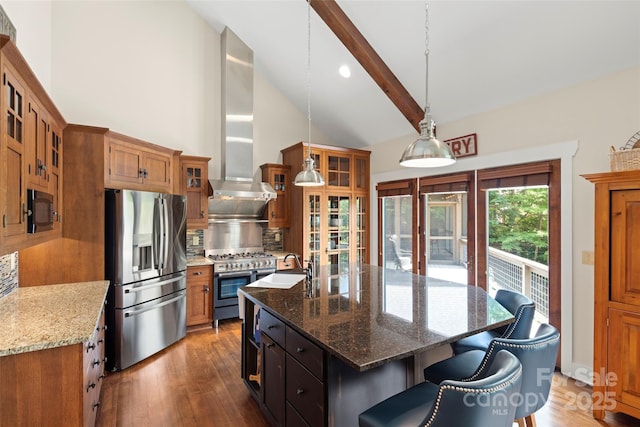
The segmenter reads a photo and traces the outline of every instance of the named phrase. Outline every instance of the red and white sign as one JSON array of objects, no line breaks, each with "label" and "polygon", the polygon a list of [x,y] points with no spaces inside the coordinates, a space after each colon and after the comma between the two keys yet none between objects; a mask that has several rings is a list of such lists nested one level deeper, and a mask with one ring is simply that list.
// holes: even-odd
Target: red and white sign
[{"label": "red and white sign", "polygon": [[470,156],[477,155],[477,136],[476,133],[468,135],[443,141],[449,145],[454,155],[458,158]]}]

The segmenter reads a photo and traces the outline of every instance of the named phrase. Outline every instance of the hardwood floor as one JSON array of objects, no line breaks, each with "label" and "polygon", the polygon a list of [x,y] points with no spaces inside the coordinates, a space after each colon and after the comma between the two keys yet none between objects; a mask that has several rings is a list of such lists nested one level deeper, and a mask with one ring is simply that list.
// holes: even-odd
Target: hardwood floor
[{"label": "hardwood floor", "polygon": [[[209,327],[189,332],[186,338],[160,353],[124,371],[107,375],[102,388],[101,403],[97,416],[96,426],[158,426],[266,427],[268,424],[240,378],[240,321],[221,321],[217,332]],[[536,414],[537,427],[596,426],[623,427],[640,426],[640,420],[621,414],[608,413],[604,423],[592,419],[590,407],[590,388],[556,373],[549,402]]]}]

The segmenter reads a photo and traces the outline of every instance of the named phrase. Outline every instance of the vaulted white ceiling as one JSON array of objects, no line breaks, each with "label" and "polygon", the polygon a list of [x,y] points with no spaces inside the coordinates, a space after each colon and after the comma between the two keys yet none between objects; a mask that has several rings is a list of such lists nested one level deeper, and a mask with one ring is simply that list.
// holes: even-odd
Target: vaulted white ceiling
[{"label": "vaulted white ceiling", "polygon": [[[634,66],[640,66],[640,1],[447,1],[429,2],[429,99],[434,120],[438,123],[445,123]],[[362,147],[417,132],[320,18],[311,10],[311,114],[313,123],[338,144],[353,147]],[[305,0],[213,1],[186,0],[219,33],[227,26],[253,50],[256,69],[306,114],[307,107],[307,4]],[[425,2],[420,0],[337,0],[339,5],[417,102],[425,107]],[[337,73],[341,64],[348,64],[353,72],[347,80]],[[629,96],[640,97],[640,81],[638,86],[630,90]]]}]

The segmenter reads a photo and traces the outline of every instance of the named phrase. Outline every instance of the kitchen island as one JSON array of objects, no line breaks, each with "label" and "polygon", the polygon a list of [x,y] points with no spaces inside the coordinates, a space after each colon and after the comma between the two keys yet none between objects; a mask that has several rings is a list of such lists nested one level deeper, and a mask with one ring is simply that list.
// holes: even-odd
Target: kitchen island
[{"label": "kitchen island", "polygon": [[275,425],[348,426],[357,425],[357,415],[374,404],[412,385],[420,375],[421,365],[416,363],[422,354],[476,333],[508,324],[513,321],[513,316],[482,289],[370,265],[359,266],[351,265],[348,272],[331,275],[326,266],[319,268],[310,284],[303,280],[288,289],[280,289],[246,286],[239,290],[244,309],[242,356],[243,379],[261,406],[266,417]]}]

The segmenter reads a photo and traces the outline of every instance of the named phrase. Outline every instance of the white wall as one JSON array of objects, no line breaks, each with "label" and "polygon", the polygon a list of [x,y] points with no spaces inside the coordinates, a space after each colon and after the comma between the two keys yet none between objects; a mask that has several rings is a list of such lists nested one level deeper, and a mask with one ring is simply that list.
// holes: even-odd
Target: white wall
[{"label": "white wall", "polygon": [[[212,29],[183,1],[108,1],[104,2],[54,1],[53,6],[53,98],[68,122],[100,126],[157,144],[182,150],[185,154],[211,156],[210,177],[221,178],[220,35]],[[280,149],[307,138],[307,118],[256,72],[254,88],[254,172],[259,175],[259,164],[280,162]],[[313,142],[333,144],[315,129]]]},{"label": "white wall", "polygon": [[[621,147],[635,133],[640,130],[640,66],[503,108],[450,123],[438,125],[438,138],[445,139],[477,132],[479,156],[463,158],[451,167],[433,170],[417,170],[400,168],[397,162],[403,150],[417,135],[410,135],[370,147],[372,151],[372,195],[378,182],[404,178],[431,175],[553,158],[563,158],[562,171],[569,174],[562,181],[563,213],[562,235],[563,245],[563,302],[562,306],[564,338],[572,338],[563,346],[563,371],[582,376],[592,366],[593,344],[593,266],[581,264],[581,251],[593,251],[594,221],[593,209],[594,204],[593,185],[579,175],[582,174],[609,171],[609,146]],[[376,247],[378,238],[374,236],[372,244]],[[437,106],[432,106],[433,113],[437,115]],[[571,322],[573,327],[569,330],[564,329]]]},{"label": "white wall", "polygon": [[17,46],[45,89],[50,93],[51,83],[52,15],[52,5],[50,1],[3,0],[0,3],[11,21],[16,28],[17,36]]}]

